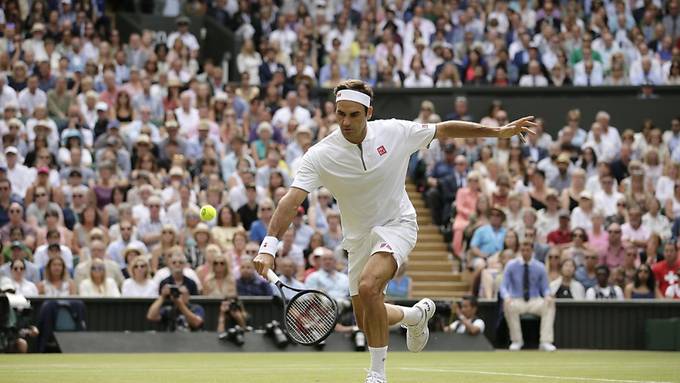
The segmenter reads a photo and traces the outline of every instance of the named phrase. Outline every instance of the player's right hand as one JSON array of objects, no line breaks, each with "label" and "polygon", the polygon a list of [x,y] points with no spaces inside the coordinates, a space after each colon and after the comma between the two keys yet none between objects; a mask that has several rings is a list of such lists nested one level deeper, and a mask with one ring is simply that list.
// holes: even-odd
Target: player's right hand
[{"label": "player's right hand", "polygon": [[253,261],[256,271],[266,279],[268,270],[272,268],[274,263],[274,258],[272,255],[265,253],[259,253],[254,259]]}]

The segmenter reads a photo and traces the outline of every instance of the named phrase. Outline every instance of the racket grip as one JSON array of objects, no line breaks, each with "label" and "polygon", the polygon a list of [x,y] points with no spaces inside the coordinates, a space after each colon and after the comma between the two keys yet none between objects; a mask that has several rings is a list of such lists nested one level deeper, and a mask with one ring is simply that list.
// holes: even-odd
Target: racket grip
[{"label": "racket grip", "polygon": [[269,269],[267,273],[267,278],[270,282],[276,284],[278,281],[279,283],[279,278],[276,274],[272,269]]}]

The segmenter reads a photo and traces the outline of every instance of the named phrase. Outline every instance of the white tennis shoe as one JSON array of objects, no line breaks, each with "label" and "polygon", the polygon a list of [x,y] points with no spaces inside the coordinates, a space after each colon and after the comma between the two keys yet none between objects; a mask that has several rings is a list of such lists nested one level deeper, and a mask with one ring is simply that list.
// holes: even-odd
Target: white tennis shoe
[{"label": "white tennis shoe", "polygon": [[377,372],[368,369],[368,373],[366,378],[365,383],[387,383],[387,381],[386,376]]},{"label": "white tennis shoe", "polygon": [[417,324],[410,326],[405,326],[407,330],[407,348],[412,352],[420,352],[426,345],[429,339],[429,332],[428,323],[434,314],[436,309],[434,302],[428,298],[423,298],[413,306],[420,309],[422,314],[421,320]]}]

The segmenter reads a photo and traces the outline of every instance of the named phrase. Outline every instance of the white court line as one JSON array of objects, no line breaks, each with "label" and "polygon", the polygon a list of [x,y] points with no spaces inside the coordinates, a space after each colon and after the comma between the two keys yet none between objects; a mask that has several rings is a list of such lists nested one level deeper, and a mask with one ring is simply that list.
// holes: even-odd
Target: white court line
[{"label": "white court line", "polygon": [[566,380],[570,380],[594,382],[626,383],[672,383],[674,382],[654,381],[624,380],[620,379],[595,378],[583,377],[568,377],[544,375],[503,372],[495,372],[471,370],[455,369],[443,369],[421,368],[410,368],[404,367],[398,369],[406,371],[435,372],[446,372],[461,373],[485,375],[502,376],[510,376],[530,378],[543,379]]}]

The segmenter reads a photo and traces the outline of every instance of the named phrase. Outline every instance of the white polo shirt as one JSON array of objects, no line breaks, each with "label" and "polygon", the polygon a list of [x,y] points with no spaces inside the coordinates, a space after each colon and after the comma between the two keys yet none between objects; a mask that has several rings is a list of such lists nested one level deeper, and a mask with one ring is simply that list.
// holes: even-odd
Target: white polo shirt
[{"label": "white polo shirt", "polygon": [[434,124],[423,124],[407,121],[393,119],[367,122],[367,135],[360,145],[346,141],[339,128],[310,149],[302,158],[300,167],[291,186],[311,192],[323,185],[331,192],[338,202],[345,239],[344,244],[349,249],[370,232],[372,227],[381,226],[400,217],[408,216],[415,217],[415,210],[405,190],[405,178],[410,155],[420,149],[428,146],[434,137],[436,129]]}]

